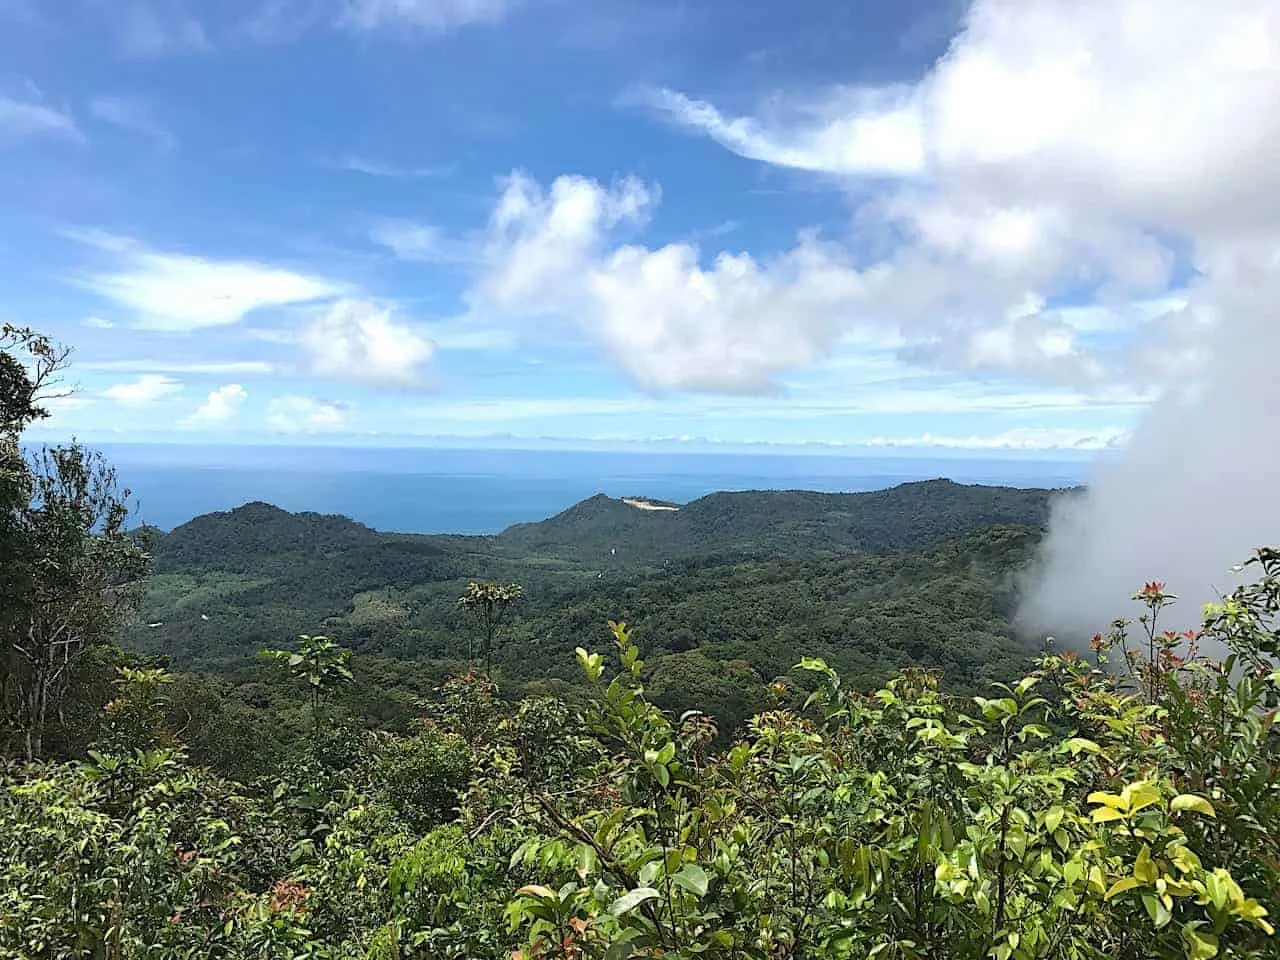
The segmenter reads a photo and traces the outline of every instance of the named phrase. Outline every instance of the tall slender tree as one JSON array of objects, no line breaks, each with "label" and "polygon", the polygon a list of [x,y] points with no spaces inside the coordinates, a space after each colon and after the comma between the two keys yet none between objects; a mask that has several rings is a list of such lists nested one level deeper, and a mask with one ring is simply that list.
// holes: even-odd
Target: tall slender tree
[{"label": "tall slender tree", "polygon": [[263,650],[262,654],[285,664],[291,676],[304,681],[307,686],[313,721],[313,730],[318,731],[322,717],[321,706],[323,696],[338,685],[351,682],[354,678],[350,668],[351,651],[322,636],[301,635],[298,639],[297,650]]},{"label": "tall slender tree", "polygon": [[[494,639],[509,610],[523,595],[523,588],[519,583],[502,584],[486,581],[471,581],[458,601],[459,605],[475,618],[482,630],[483,650],[485,661],[485,674],[488,678],[492,672],[492,654]],[[474,659],[474,646],[468,638],[468,664],[470,668]]]}]

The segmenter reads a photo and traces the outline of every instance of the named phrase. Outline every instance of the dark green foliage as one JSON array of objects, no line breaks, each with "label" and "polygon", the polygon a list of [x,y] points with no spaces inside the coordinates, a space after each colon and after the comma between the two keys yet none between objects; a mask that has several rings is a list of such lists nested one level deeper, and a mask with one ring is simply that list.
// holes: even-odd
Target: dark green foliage
[{"label": "dark green foliage", "polygon": [[[328,721],[252,789],[237,787],[192,764],[170,738],[155,691],[177,689],[154,671],[128,671],[111,714],[124,719],[145,750],[116,742],[83,762],[0,771],[0,956],[251,960],[855,960],[1105,960],[1263,960],[1277,955],[1271,919],[1280,908],[1279,799],[1273,773],[1280,760],[1279,553],[1262,551],[1260,579],[1207,611],[1202,632],[1161,633],[1159,613],[1175,599],[1155,582],[1137,593],[1145,609],[1135,636],[1123,620],[1084,657],[1072,652],[1043,656],[1029,675],[971,698],[949,696],[929,670],[909,669],[867,694],[819,659],[805,658],[791,674],[811,694],[800,703],[775,684],[775,708],[757,714],[726,752],[708,749],[716,732],[699,712],[665,713],[628,627],[612,623],[613,653],[575,652],[589,694],[576,706],[542,696],[510,704],[478,673],[454,677],[423,705],[427,722],[410,736],[368,734]],[[695,653],[676,655],[665,676],[715,685]],[[1220,662],[1197,652],[1200,645],[1226,653]]]},{"label": "dark green foliage", "polygon": [[[319,624],[361,652],[409,658],[463,658],[460,611],[449,609],[469,579],[522,582],[531,606],[556,605],[648,575],[680,572],[727,561],[760,563],[918,550],[1001,523],[1041,526],[1046,519],[1050,493],[930,481],[867,494],[819,494],[784,492],[714,494],[674,512],[643,511],[599,495],[539,524],[519,525],[496,537],[382,535],[342,517],[287,513],[261,503],[198,518],[166,535],[155,547],[155,574],[147,597],[146,620],[161,626],[139,629],[130,639],[140,649],[164,653],[183,665],[216,662],[253,652],[279,637],[306,633]],[[328,620],[346,621],[331,630]]]},{"label": "dark green foliage", "polygon": [[471,778],[474,758],[461,736],[443,731],[433,725],[424,725],[411,737],[380,736],[375,742],[377,760],[372,771],[372,781],[376,789],[411,831],[421,834],[454,818],[460,797]]},{"label": "dark green foliage", "polygon": [[[577,646],[595,643],[609,618],[634,624],[667,707],[703,709],[715,716],[726,737],[762,702],[758,693],[801,655],[820,656],[870,688],[909,663],[941,668],[960,691],[1018,674],[1027,654],[1009,624],[1013,572],[1031,556],[1039,527],[999,527],[907,554],[826,552],[856,522],[871,525],[865,541],[927,542],[942,530],[977,528],[993,516],[1044,516],[1045,492],[974,488],[942,482],[910,485],[876,494],[828,495],[756,493],[709,496],[684,509],[693,522],[596,497],[542,524],[514,528],[499,538],[383,536],[342,518],[290,514],[259,504],[196,519],[160,541],[145,619],[161,626],[135,628],[128,639],[141,650],[164,654],[177,666],[217,672],[260,690],[262,678],[240,658],[280,637],[317,628],[360,654],[363,663],[382,657],[380,684],[341,691],[331,705],[338,714],[403,727],[402,705],[467,662],[478,629],[457,597],[467,584],[462,571],[523,580],[523,597],[502,625],[503,642],[491,647],[483,621],[478,632],[507,695],[564,689],[578,682],[566,656]],[[727,560],[693,555],[638,569],[599,570],[598,558],[633,557],[631,544],[613,540],[613,521],[634,525],[724,523],[726,538],[697,536],[686,548],[728,543],[735,528],[772,542],[776,556]],[[731,673],[738,682],[732,696],[721,696],[710,683],[684,689],[663,679],[683,672],[693,678]],[[566,535],[573,548],[559,558],[523,541]],[[279,709],[275,696],[228,694],[254,709]],[[775,500],[767,519],[747,523],[751,511]],[[925,504],[938,515],[910,513]],[[206,740],[193,728],[194,750]],[[700,658],[663,659],[698,651]],[[663,533],[673,550],[686,549]]]}]

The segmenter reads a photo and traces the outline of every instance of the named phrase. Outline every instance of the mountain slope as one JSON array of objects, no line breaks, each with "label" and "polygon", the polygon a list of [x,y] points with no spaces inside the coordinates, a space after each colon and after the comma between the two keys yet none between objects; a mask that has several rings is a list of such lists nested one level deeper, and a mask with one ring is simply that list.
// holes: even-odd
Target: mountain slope
[{"label": "mountain slope", "polygon": [[588,562],[614,550],[625,553],[624,566],[639,567],[685,558],[805,557],[912,550],[998,524],[1045,525],[1052,491],[964,485],[941,479],[903,484],[886,490],[860,493],[820,493],[805,491],[754,491],[714,493],[671,511],[646,511],[599,494],[547,520],[514,526],[496,538],[500,549]]}]

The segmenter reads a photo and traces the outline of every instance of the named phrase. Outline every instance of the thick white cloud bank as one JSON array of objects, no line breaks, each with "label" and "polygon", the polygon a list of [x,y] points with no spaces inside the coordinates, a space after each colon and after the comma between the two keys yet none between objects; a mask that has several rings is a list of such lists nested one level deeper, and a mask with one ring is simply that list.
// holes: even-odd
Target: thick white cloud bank
[{"label": "thick white cloud bank", "polygon": [[1221,310],[1223,318],[1203,365],[1183,382],[1173,386],[1138,426],[1120,458],[1100,461],[1085,497],[1064,503],[1054,516],[1036,576],[1028,582],[1021,617],[1025,629],[1039,633],[1054,632],[1065,642],[1077,641],[1106,626],[1109,618],[1134,612],[1121,601],[1147,580],[1159,579],[1181,598],[1168,617],[1167,626],[1187,627],[1198,623],[1201,605],[1229,591],[1239,580],[1230,567],[1247,559],[1256,547],[1280,544],[1280,515],[1275,506],[1275,492],[1280,486],[1280,447],[1276,442],[1276,413],[1280,408],[1280,243],[1222,253],[1230,262],[1215,263],[1219,295],[1205,291],[1199,299],[1206,309]]},{"label": "thick white cloud bank", "polygon": [[[1280,385],[1280,5],[1273,0],[1106,0],[975,0],[949,50],[913,88],[854,93],[845,87],[752,117],[736,117],[686,94],[661,90],[650,102],[668,118],[754,160],[861,182],[871,173],[889,185],[859,215],[862,229],[895,228],[901,244],[879,266],[846,275],[845,291],[861,298],[842,312],[891,323],[904,341],[903,356],[912,362],[991,376],[1160,390],[1164,397],[1136,428],[1122,455],[1101,459],[1088,493],[1056,516],[1022,614],[1028,629],[1086,636],[1132,608],[1124,599],[1146,580],[1161,579],[1183,595],[1179,616],[1194,621],[1200,603],[1231,584],[1230,567],[1263,543],[1280,543],[1280,519],[1271,494],[1280,484],[1280,447],[1274,440]],[[822,346],[807,323],[793,321],[796,340]],[[1089,299],[1068,309],[1048,307],[1066,291]]]}]

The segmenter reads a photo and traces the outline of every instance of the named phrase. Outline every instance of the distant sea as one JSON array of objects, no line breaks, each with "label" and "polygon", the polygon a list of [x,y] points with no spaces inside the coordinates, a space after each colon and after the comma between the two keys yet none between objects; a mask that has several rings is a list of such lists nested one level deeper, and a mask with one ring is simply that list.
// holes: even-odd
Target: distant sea
[{"label": "distant sea", "polygon": [[1085,481],[1088,461],[904,457],[850,457],[821,454],[651,452],[465,449],[347,449],[328,447],[216,447],[97,444],[116,466],[121,484],[131,489],[138,505],[137,518],[168,530],[200,514],[229,509],[250,501],[266,501],[287,510],[345,515],[379,530],[430,533],[496,533],[514,523],[541,520],[595,494],[643,496],[682,503],[719,490],[792,489],[839,492],[881,489],[904,482],[945,477],[957,482],[1030,487],[1065,487]]}]

